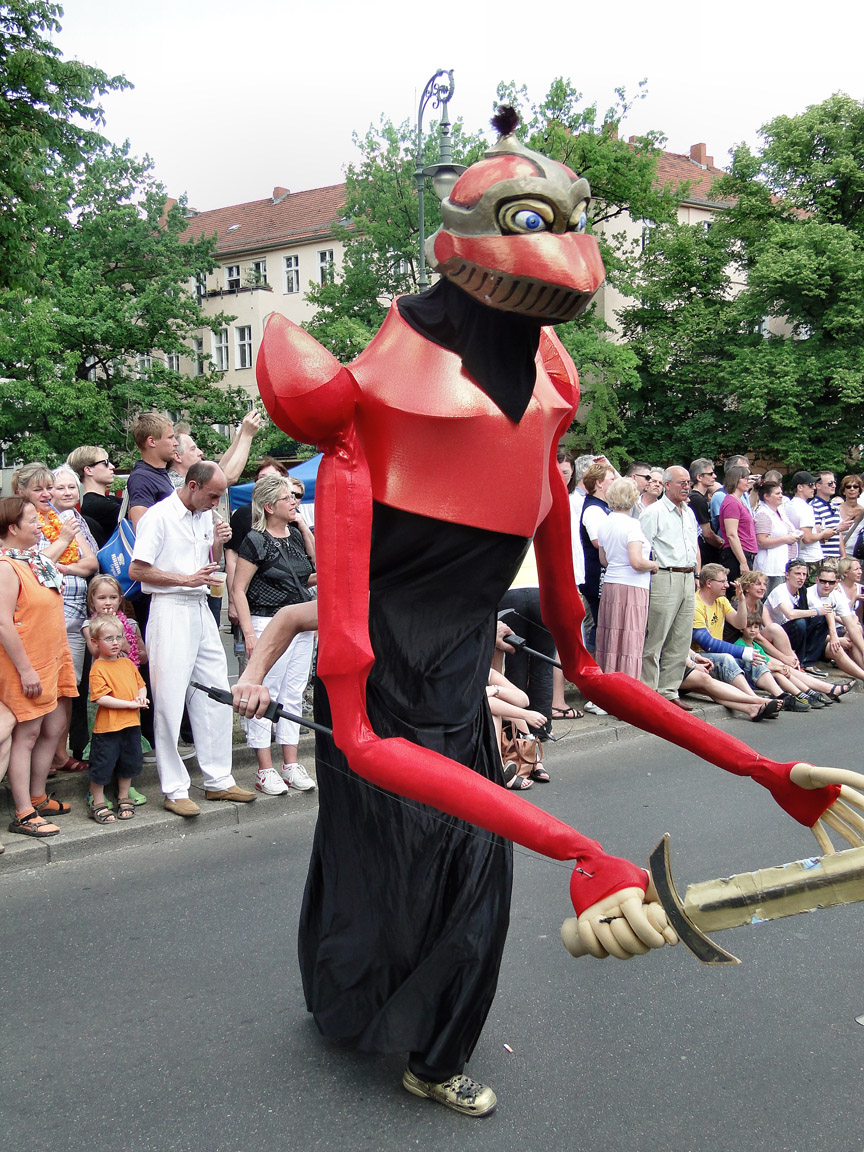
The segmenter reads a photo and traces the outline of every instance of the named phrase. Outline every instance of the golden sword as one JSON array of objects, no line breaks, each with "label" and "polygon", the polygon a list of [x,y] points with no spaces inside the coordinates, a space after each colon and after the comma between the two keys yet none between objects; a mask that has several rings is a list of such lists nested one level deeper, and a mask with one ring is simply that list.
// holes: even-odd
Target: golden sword
[{"label": "golden sword", "polygon": [[[781,865],[689,885],[682,902],[672,879],[668,832],[650,855],[649,868],[660,902],[671,924],[686,947],[705,964],[739,964],[738,958],[718,946],[706,933],[751,924],[757,924],[820,909],[864,901],[864,847],[853,848],[842,852],[799,860]],[[573,956],[586,955],[576,928],[577,918],[573,917],[562,924],[562,939]]]}]

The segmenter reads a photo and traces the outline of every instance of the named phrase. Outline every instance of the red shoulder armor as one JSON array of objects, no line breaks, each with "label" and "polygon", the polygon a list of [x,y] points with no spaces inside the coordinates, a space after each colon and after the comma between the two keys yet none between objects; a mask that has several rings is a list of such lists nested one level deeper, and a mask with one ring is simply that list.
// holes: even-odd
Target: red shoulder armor
[{"label": "red shoulder armor", "polygon": [[281,315],[273,314],[267,323],[256,365],[258,387],[268,413],[279,427],[303,443],[324,444],[352,424],[355,397],[353,378],[326,349],[304,330]]}]

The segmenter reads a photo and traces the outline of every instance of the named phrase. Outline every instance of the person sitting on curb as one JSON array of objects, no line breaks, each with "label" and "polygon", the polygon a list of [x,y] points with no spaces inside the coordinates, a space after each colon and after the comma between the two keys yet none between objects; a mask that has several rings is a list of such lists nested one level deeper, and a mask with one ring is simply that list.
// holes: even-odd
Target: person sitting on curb
[{"label": "person sitting on curb", "polygon": [[694,648],[703,652],[713,665],[713,675],[729,683],[741,672],[742,666],[749,674],[749,681],[781,702],[785,711],[809,711],[809,706],[782,690],[770,672],[766,658],[751,646],[737,647],[722,640],[724,623],[728,617],[733,626],[742,632],[747,620],[747,608],[743,591],[736,581],[735,590],[738,607],[734,608],[724,594],[728,586],[727,569],[721,565],[709,564],[703,567],[699,575],[699,586],[695,599],[693,634]]}]

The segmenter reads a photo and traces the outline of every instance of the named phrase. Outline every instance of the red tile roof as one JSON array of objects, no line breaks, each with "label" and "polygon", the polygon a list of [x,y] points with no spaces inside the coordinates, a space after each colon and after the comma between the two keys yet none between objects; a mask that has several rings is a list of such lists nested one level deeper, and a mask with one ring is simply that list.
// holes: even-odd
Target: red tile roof
[{"label": "red tile roof", "polygon": [[345,184],[339,184],[288,195],[282,187],[275,188],[277,202],[272,198],[201,212],[189,217],[186,234],[190,239],[217,234],[217,253],[222,256],[235,252],[245,252],[325,237],[331,233],[333,223],[342,216],[345,200]]},{"label": "red tile roof", "polygon": [[[664,151],[659,154],[656,182],[661,187],[667,185],[677,188],[689,181],[690,188],[681,202],[707,206],[728,205],[732,202],[711,193],[712,183],[725,172],[714,165],[712,156],[705,156],[705,145],[694,145],[691,149],[691,156]],[[695,161],[695,157],[703,157],[704,167]]]}]

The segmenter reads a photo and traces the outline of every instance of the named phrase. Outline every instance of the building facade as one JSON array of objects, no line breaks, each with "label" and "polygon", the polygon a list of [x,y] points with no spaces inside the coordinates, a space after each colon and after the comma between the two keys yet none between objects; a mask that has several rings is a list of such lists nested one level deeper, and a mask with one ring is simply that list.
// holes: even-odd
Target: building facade
[{"label": "building facade", "polygon": [[334,224],[342,218],[345,196],[344,183],[292,194],[278,185],[268,199],[206,211],[188,210],[188,237],[216,236],[218,267],[189,288],[198,295],[203,311],[211,317],[223,312],[235,318],[215,332],[202,328],[186,364],[181,361],[181,370],[191,375],[204,374],[204,355],[211,357],[211,365],[222,373],[226,386],[241,388],[252,397],[257,396],[254,366],[266,322],[271,313],[280,313],[299,325],[312,317],[314,309],[304,298],[311,283],[319,284],[340,274],[344,248],[333,235]]}]

